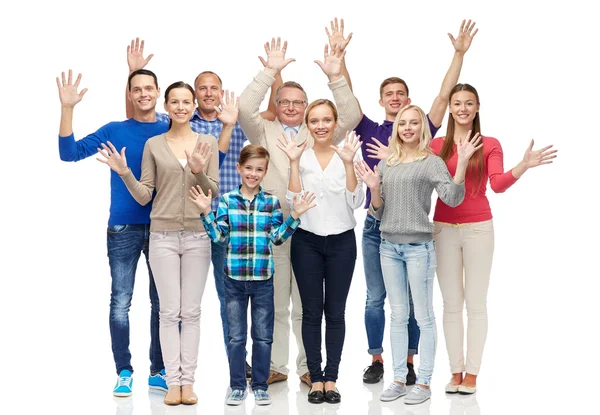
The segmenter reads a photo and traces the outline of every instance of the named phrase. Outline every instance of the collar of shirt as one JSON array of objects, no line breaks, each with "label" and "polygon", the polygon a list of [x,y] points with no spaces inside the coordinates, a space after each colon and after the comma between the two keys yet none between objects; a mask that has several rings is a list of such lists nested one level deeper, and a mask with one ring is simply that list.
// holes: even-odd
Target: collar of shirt
[{"label": "collar of shirt", "polygon": [[286,124],[281,123],[282,126],[289,140],[291,137],[290,133],[293,132],[295,137],[298,134],[299,126],[294,127],[285,125]]},{"label": "collar of shirt", "polygon": [[249,202],[251,202],[256,199],[256,200],[261,199],[263,198],[264,194],[262,186],[259,185],[259,191],[254,197],[252,200],[247,199],[246,197],[242,195],[241,190],[242,185],[241,184],[233,191],[232,192],[234,195],[242,200],[249,200]]},{"label": "collar of shirt", "polygon": [[198,108],[196,108],[192,117],[191,120],[198,119],[203,120],[207,122],[216,122],[220,121],[215,117],[214,119],[208,120],[201,116],[199,112]]}]

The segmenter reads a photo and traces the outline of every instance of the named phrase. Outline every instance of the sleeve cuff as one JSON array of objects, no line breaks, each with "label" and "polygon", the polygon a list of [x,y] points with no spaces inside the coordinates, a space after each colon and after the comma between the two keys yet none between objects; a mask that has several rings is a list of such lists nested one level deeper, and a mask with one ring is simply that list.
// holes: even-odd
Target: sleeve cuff
[{"label": "sleeve cuff", "polygon": [[333,91],[334,90],[348,85],[346,78],[343,75],[341,78],[335,81],[331,82],[328,83],[329,88]]}]

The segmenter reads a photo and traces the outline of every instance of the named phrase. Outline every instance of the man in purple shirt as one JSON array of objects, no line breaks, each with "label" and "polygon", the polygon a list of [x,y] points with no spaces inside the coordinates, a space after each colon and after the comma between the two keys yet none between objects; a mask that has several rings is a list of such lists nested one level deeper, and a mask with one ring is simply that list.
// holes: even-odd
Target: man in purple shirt
[{"label": "man in purple shirt", "polygon": [[[363,263],[367,289],[367,296],[365,310],[365,324],[369,346],[368,352],[372,357],[372,364],[363,372],[363,383],[378,383],[384,375],[382,351],[385,322],[384,303],[386,294],[380,262],[379,249],[381,238],[379,227],[381,222],[367,212],[364,225],[362,240]],[[362,118],[354,132],[361,137],[363,157],[372,170],[380,160],[375,157],[379,143],[386,146],[391,135],[394,120],[401,109],[411,103],[408,86],[405,81],[397,77],[391,77],[384,80],[380,87],[380,98],[379,103],[385,110],[385,120],[380,124],[373,121],[361,112]],[[456,39],[449,33],[448,35],[454,47],[454,53],[450,67],[444,78],[439,94],[435,99],[428,114],[428,119],[432,137],[434,137],[441,126],[448,104],[450,91],[458,82],[464,56],[478,30],[473,30],[475,23],[463,21]],[[413,355],[417,353],[420,331],[414,316],[414,310],[409,290],[410,314],[408,326],[409,344],[407,364],[408,368],[407,385],[412,385],[417,381],[413,365]],[[331,22],[331,32],[326,28],[331,48],[336,45],[344,51],[353,34],[343,36],[344,23],[342,18],[339,26],[337,18]],[[352,85],[344,58],[342,62],[342,72],[352,90]],[[372,195],[367,188],[365,208],[369,207]],[[376,145],[370,142],[375,141]]]}]

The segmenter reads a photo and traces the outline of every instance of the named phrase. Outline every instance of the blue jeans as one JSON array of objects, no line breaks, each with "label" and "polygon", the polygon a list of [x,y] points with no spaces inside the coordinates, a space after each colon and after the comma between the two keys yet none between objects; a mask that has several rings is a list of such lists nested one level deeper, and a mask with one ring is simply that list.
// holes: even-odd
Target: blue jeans
[{"label": "blue jeans", "polygon": [[129,350],[130,337],[129,318],[128,314],[131,304],[138,261],[143,251],[145,257],[150,280],[149,287],[149,293],[151,305],[150,332],[150,368],[151,374],[156,374],[164,368],[159,338],[159,300],[153,276],[149,265],[148,258],[149,225],[116,225],[107,227],[107,248],[112,282],[111,287],[110,315],[109,320],[112,348],[117,374],[126,369],[133,372],[131,361],[131,354]]},{"label": "blue jeans", "polygon": [[274,316],[274,297],[273,278],[260,281],[241,281],[226,277],[224,282],[227,320],[229,329],[228,354],[230,374],[230,389],[235,390],[244,390],[247,384],[245,372],[247,330],[247,314],[249,299],[251,306],[252,363],[252,390],[268,390],[267,382],[270,372],[271,351],[273,340]]},{"label": "blue jeans", "polygon": [[[382,344],[384,335],[385,321],[384,303],[386,296],[386,291],[381,267],[380,254],[381,235],[380,230],[380,221],[367,214],[365,219],[362,240],[363,264],[367,290],[365,313],[365,324],[369,346],[368,353],[372,355],[382,354],[383,350]],[[420,336],[420,331],[414,316],[414,310],[410,289],[409,292],[410,309],[408,331],[408,355],[418,354],[418,347]]]},{"label": "blue jeans", "polygon": [[218,298],[220,305],[220,313],[222,324],[224,343],[227,351],[228,337],[228,329],[226,313],[225,290],[224,286],[226,277],[224,269],[226,260],[227,246],[226,244],[218,244],[211,241],[211,256],[216,289]]},{"label": "blue jeans", "polygon": [[380,249],[381,263],[386,289],[388,294],[391,311],[390,337],[392,349],[394,380],[405,383],[408,371],[406,350],[408,346],[408,339],[409,299],[408,290],[410,285],[414,302],[415,314],[421,333],[421,356],[417,379],[417,384],[430,385],[434,365],[437,336],[437,332],[433,307],[433,284],[436,267],[435,245],[432,240],[425,242],[400,244],[382,240]]}]

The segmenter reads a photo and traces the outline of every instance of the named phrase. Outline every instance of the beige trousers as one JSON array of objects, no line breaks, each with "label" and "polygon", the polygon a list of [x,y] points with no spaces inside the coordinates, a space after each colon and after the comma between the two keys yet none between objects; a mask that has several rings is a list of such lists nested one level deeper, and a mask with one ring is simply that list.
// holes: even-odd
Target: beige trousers
[{"label": "beige trousers", "polygon": [[[150,232],[149,259],[156,285],[160,304],[160,339],[167,380],[167,385],[180,385],[193,384],[199,349],[201,302],[211,260],[210,240],[205,231],[176,231],[172,232]],[[178,329],[181,321],[181,330]]]},{"label": "beige trousers", "polygon": [[287,375],[289,371],[287,367],[289,360],[290,336],[290,297],[291,299],[291,320],[292,330],[295,336],[298,352],[296,360],[296,373],[300,376],[308,372],[306,357],[302,340],[302,306],[296,281],[292,269],[290,255],[291,238],[279,246],[273,246],[274,264],[274,327],[271,360],[271,370]]},{"label": "beige trousers", "polygon": [[[494,248],[494,236],[493,221],[488,221],[454,225],[439,222],[435,223],[434,239],[436,244],[438,281],[443,298],[443,326],[451,373],[467,372],[476,376],[479,372],[488,328],[487,309],[486,302]],[[463,311],[465,303],[468,317],[467,330],[466,363],[465,365]]]}]

